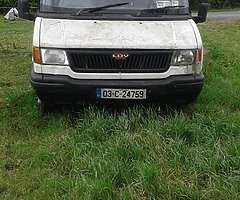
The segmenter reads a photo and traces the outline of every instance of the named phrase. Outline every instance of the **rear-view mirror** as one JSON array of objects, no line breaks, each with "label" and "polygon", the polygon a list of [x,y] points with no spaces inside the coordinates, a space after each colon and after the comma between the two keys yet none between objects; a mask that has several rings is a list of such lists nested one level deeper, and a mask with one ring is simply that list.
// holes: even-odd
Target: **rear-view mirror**
[{"label": "rear-view mirror", "polygon": [[207,18],[208,4],[206,3],[201,3],[199,6],[198,14],[197,16],[193,16],[192,18],[195,22],[196,23],[200,23],[205,22]]}]

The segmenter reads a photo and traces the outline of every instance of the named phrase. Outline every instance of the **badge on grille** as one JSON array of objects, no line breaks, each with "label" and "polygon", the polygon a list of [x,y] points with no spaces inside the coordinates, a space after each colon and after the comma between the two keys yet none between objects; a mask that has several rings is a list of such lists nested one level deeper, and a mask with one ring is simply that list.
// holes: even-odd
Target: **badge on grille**
[{"label": "badge on grille", "polygon": [[114,58],[117,60],[124,60],[129,57],[129,54],[127,53],[113,53],[112,56]]}]

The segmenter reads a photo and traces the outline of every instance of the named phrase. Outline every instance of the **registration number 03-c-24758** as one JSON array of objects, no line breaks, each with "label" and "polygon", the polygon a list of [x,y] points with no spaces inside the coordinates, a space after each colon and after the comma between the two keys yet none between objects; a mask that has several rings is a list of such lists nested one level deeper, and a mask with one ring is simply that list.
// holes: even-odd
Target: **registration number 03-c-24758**
[{"label": "registration number 03-c-24758", "polygon": [[97,88],[96,91],[96,97],[102,99],[146,99],[146,89],[120,89],[102,88]]}]

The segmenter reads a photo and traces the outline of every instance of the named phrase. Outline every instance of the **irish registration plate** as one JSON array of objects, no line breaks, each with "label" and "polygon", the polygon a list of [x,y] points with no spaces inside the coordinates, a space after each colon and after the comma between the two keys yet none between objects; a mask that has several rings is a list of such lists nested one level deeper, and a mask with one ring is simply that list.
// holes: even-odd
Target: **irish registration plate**
[{"label": "irish registration plate", "polygon": [[146,89],[120,89],[102,88],[97,88],[96,91],[96,96],[97,98],[106,99],[146,99]]}]

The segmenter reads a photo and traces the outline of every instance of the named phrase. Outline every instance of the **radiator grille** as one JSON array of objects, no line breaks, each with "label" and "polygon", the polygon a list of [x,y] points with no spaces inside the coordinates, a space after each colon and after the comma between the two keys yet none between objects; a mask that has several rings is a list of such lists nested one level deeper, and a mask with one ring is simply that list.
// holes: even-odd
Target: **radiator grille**
[{"label": "radiator grille", "polygon": [[[123,51],[114,50],[108,51],[86,51],[68,50],[67,53],[71,68],[75,71],[80,72],[84,71],[85,72],[162,72],[167,71],[170,66],[172,56],[173,52],[171,51],[127,51],[129,50]],[[124,55],[124,58],[117,58],[113,55]]]}]

